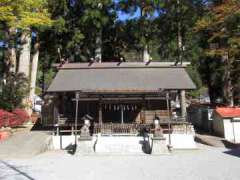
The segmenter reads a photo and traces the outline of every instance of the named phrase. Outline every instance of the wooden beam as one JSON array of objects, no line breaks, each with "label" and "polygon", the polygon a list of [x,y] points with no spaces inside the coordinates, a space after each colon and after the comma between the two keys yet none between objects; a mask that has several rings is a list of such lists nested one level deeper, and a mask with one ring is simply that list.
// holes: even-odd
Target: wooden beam
[{"label": "wooden beam", "polygon": [[[128,100],[137,100],[139,101],[143,99],[140,97],[113,97],[111,98],[101,98],[103,102],[104,101],[119,101],[123,100],[121,101]],[[96,98],[91,97],[87,98],[82,98],[78,101],[99,101],[99,98]],[[165,97],[147,97],[144,99],[149,100],[165,100]]]}]

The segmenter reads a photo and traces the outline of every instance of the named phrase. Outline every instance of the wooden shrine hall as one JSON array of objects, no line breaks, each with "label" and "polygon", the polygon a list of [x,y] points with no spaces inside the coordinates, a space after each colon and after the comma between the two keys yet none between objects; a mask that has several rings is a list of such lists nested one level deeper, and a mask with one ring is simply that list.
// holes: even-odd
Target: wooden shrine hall
[{"label": "wooden shrine hall", "polygon": [[[91,117],[91,124],[94,124],[94,132],[101,132],[101,128],[108,124],[116,124],[120,129],[126,125],[148,124],[152,124],[154,119],[158,118],[162,124],[169,122],[175,123],[186,122],[186,102],[185,91],[195,89],[195,85],[190,78],[185,69],[186,65],[178,66],[174,66],[174,63],[166,62],[151,62],[147,63],[139,62],[114,62],[112,63],[68,63],[58,66],[58,72],[47,91],[48,99],[45,103],[43,110],[43,123],[52,125],[56,124],[64,126],[71,126],[73,123],[77,129],[83,122],[85,117]],[[171,105],[171,101],[175,101],[177,96],[180,101],[181,107],[179,112],[176,116],[175,110]]]}]

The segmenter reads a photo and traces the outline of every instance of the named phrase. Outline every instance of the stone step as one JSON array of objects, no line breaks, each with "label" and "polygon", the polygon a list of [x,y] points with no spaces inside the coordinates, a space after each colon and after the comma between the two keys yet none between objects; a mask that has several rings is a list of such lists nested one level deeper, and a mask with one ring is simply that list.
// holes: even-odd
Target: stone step
[{"label": "stone step", "polygon": [[99,136],[96,142],[95,149],[96,154],[97,153],[103,153],[129,154],[141,154],[150,153],[150,143],[148,139],[144,139],[143,137],[130,137],[132,136],[126,137],[120,137],[122,136],[116,137],[117,136],[111,137],[105,137]]}]

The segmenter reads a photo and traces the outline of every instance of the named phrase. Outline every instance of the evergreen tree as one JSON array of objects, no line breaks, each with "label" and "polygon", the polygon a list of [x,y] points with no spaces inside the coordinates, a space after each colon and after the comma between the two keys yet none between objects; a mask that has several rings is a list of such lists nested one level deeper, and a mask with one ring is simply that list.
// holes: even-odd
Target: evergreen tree
[{"label": "evergreen tree", "polygon": [[[240,55],[240,30],[239,26],[240,22],[240,2],[235,0],[225,0],[221,1],[214,1],[209,4],[207,14],[200,20],[198,22],[196,26],[196,30],[203,33],[206,39],[206,45],[204,46],[206,59],[212,59],[211,66],[214,62],[222,66],[217,74],[221,77],[220,81],[219,81],[223,88],[222,95],[224,101],[227,105],[234,106],[234,93],[239,85],[239,81],[240,69],[239,71],[240,64],[237,60],[239,59]],[[209,74],[216,73],[216,69],[210,69]]]}]

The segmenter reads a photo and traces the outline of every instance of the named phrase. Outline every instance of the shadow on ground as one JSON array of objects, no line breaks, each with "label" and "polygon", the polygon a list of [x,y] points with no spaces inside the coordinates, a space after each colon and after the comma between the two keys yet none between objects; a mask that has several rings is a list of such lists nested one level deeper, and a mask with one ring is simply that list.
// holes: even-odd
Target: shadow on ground
[{"label": "shadow on ground", "polygon": [[[29,175],[18,168],[17,167],[10,164],[2,160],[0,160],[0,163],[4,164],[6,167],[14,171],[18,174],[22,176],[26,179],[30,180],[34,180],[34,178]],[[0,176],[0,179],[4,179],[5,178]],[[9,175],[6,175],[6,178],[9,178]]]},{"label": "shadow on ground", "polygon": [[236,149],[231,149],[227,151],[223,152],[226,154],[234,156],[240,158],[240,149],[238,148]]},{"label": "shadow on ground", "polygon": [[222,140],[222,142],[226,148],[231,149],[233,149],[240,148],[240,143],[233,143],[226,140]]},{"label": "shadow on ground", "polygon": [[76,152],[77,147],[76,144],[71,144],[69,145],[64,149],[67,150],[68,153],[72,155],[74,155]]},{"label": "shadow on ground", "polygon": [[52,131],[53,129],[53,127],[51,126],[43,126],[40,121],[40,120],[39,118],[33,126],[31,130],[32,131]]}]

